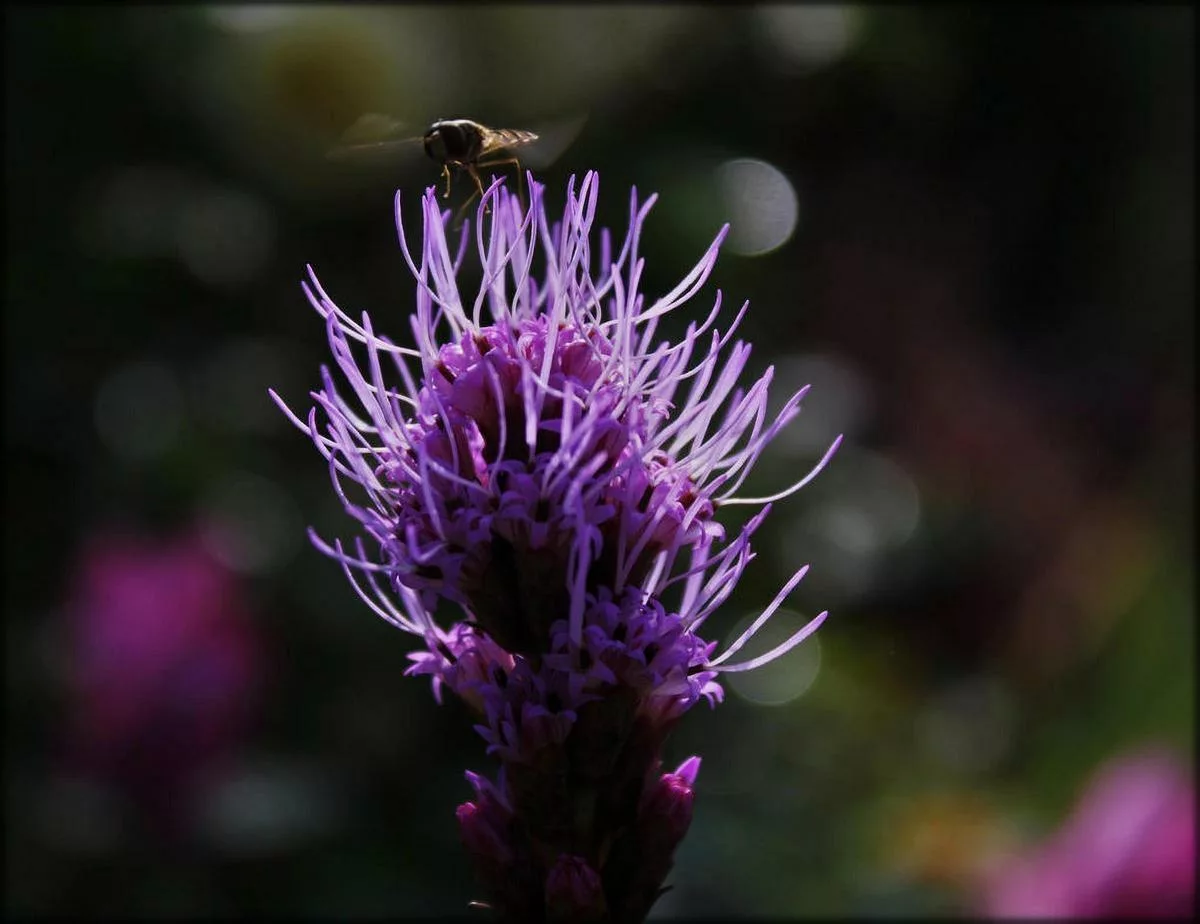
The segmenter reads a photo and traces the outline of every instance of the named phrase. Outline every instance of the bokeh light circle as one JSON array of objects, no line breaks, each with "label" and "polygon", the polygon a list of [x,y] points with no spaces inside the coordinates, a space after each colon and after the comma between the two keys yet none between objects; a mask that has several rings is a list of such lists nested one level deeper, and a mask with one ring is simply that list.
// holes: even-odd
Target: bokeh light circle
[{"label": "bokeh light circle", "polygon": [[261,573],[275,570],[292,558],[299,549],[303,532],[303,523],[298,507],[290,496],[274,481],[248,473],[236,473],[221,480],[209,493],[203,502],[202,533],[204,544],[214,556],[229,568],[242,573]]},{"label": "bokeh light circle", "polygon": [[[820,640],[817,632],[784,655],[753,670],[722,675],[722,682],[743,699],[759,705],[784,705],[797,699],[810,689],[819,672],[821,661]],[[812,619],[790,609],[780,608],[738,654],[736,661],[759,655],[782,643]],[[737,639],[762,612],[755,610],[745,616],[727,636],[723,649]]]},{"label": "bokeh light circle", "polygon": [[169,449],[181,433],[184,410],[182,390],[172,370],[163,363],[146,360],[123,365],[108,376],[99,387],[94,402],[94,422],[101,439],[115,455],[127,462],[140,462],[158,457]]},{"label": "bokeh light circle", "polygon": [[717,182],[731,227],[725,245],[731,252],[746,256],[756,256],[769,253],[781,247],[793,234],[798,221],[799,209],[797,194],[792,184],[779,169],[761,160],[743,158],[728,161],[717,169]]}]

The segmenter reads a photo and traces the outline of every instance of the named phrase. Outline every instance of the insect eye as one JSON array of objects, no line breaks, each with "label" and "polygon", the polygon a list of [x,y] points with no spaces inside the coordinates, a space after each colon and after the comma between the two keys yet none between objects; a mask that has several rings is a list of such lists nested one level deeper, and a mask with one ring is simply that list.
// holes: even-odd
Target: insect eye
[{"label": "insect eye", "polygon": [[462,128],[454,124],[442,125],[438,130],[440,134],[440,141],[449,155],[457,159],[467,156],[466,145],[466,137]]},{"label": "insect eye", "polygon": [[435,128],[426,133],[423,138],[423,144],[427,155],[436,160],[440,161],[445,160],[447,153],[446,139],[441,128]]}]

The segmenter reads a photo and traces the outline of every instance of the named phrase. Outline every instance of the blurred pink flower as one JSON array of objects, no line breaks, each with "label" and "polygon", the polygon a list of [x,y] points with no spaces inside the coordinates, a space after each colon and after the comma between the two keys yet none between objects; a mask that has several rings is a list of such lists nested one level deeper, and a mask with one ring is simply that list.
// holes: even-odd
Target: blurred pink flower
[{"label": "blurred pink flower", "polygon": [[262,658],[260,640],[236,577],[207,553],[197,536],[186,535],[163,541],[127,535],[100,534],[85,543],[67,611],[68,633],[67,689],[69,693],[66,751],[67,769],[120,789],[148,813],[151,822],[175,828],[202,783],[240,740],[253,713]]},{"label": "blurred pink flower", "polygon": [[1043,844],[1003,865],[987,884],[983,903],[988,914],[997,917],[1109,917],[1189,917],[1195,901],[1195,790],[1192,774],[1166,751],[1146,750],[1123,756],[1103,766],[1091,781],[1067,823]]}]

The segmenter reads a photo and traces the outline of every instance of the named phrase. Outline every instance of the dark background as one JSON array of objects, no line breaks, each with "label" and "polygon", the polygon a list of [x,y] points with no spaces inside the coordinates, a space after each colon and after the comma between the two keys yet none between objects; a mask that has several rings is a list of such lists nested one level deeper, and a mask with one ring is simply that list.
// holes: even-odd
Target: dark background
[{"label": "dark background", "polygon": [[[557,159],[536,169],[555,208],[570,174],[601,173],[601,223],[623,234],[630,185],[661,196],[642,237],[647,292],[663,293],[694,264],[723,220],[734,229],[696,313],[720,286],[732,307],[752,301],[741,334],[756,344],[754,370],[776,363],[780,392],[813,382],[805,412],[748,482],[753,493],[771,494],[845,431],[846,444],[818,482],[777,506],[717,635],[765,605],[796,565],[813,563],[786,619],[828,608],[833,615],[815,638],[766,672],[732,683],[720,710],[695,709],[672,740],[669,763],[702,753],[695,818],[658,914],[896,914],[969,909],[987,864],[1056,827],[1099,762],[1148,741],[1191,755],[1194,609],[1194,11],[1185,7],[912,7],[224,6],[5,9],[5,907],[17,914],[453,914],[475,896],[452,812],[469,794],[463,769],[492,770],[460,707],[434,704],[425,681],[401,677],[410,641],[371,615],[303,534],[351,535],[318,456],[266,398],[271,385],[302,411],[328,348],[298,285],[310,261],[335,301],[404,339],[413,287],[394,239],[392,191],[413,202],[438,169],[420,156],[362,165],[331,164],[323,153],[361,112],[389,112],[419,131],[435,117],[463,116],[561,138]],[[72,620],[106,618],[82,575],[91,551],[134,535],[148,555],[188,535],[219,565],[238,606],[208,603],[249,660],[251,676],[217,683],[215,700],[157,676],[132,690],[133,733],[90,716],[101,700],[77,680],[93,651]],[[200,645],[167,640],[177,609],[164,591],[134,646],[116,645],[104,698],[156,661],[218,672]],[[81,727],[122,758],[79,763]],[[194,787],[172,761],[205,770]]]}]

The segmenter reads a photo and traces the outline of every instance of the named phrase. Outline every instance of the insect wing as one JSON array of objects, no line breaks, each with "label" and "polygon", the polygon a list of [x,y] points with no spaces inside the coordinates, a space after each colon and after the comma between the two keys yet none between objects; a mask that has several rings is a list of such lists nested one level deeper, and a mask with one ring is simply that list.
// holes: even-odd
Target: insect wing
[{"label": "insect wing", "polygon": [[423,136],[397,137],[405,129],[405,124],[388,116],[376,113],[369,113],[363,115],[344,132],[338,143],[327,153],[330,159],[339,160],[357,158],[364,156],[385,156],[413,149],[414,143],[421,140]]},{"label": "insect wing", "polygon": [[405,123],[395,119],[390,116],[378,113],[366,113],[358,118],[343,134],[339,143],[346,145],[367,143],[396,139],[405,129]]},{"label": "insect wing", "polygon": [[523,166],[535,170],[545,169],[556,161],[569,147],[580,134],[587,120],[586,114],[534,124],[536,140],[521,151],[519,156]]},{"label": "insect wing", "polygon": [[535,142],[539,136],[533,132],[515,129],[490,129],[481,127],[483,131],[483,138],[480,157],[485,157],[498,152],[515,148]]}]

